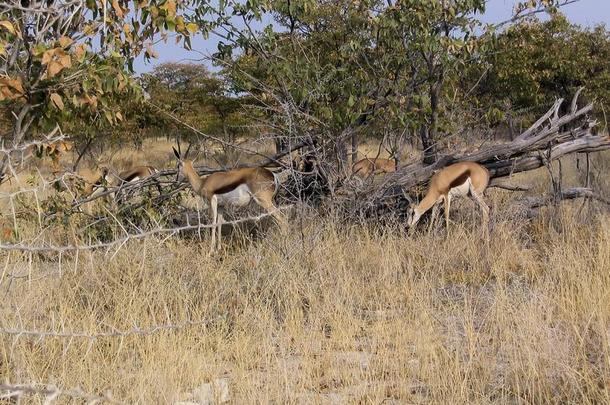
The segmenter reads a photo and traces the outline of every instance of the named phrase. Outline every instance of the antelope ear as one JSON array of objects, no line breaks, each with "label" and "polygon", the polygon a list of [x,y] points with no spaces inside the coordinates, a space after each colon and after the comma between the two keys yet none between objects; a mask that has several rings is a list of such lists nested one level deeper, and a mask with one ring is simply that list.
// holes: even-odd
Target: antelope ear
[{"label": "antelope ear", "polygon": [[176,147],[172,147],[173,151],[174,154],[177,159],[179,160],[181,159],[180,156],[179,152],[174,148]]}]

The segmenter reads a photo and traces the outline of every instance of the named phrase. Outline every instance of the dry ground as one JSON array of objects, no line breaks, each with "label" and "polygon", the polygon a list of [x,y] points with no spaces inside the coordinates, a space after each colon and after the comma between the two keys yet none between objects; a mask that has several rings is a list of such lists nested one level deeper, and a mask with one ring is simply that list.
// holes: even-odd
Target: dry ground
[{"label": "dry ground", "polygon": [[[128,243],[117,250],[58,255],[0,253],[0,382],[52,384],[64,390],[78,388],[92,395],[111,395],[115,400],[128,403],[169,403],[189,399],[189,393],[203,384],[222,381],[228,390],[216,390],[216,402],[226,399],[233,403],[610,403],[610,215],[594,203],[570,202],[529,222],[511,202],[518,194],[492,190],[486,197],[492,206],[493,228],[489,245],[482,242],[478,216],[470,214],[473,205],[467,201],[457,204],[449,234],[442,228],[429,235],[422,231],[408,236],[400,224],[377,227],[369,223],[346,225],[331,219],[304,215],[292,219],[291,233],[283,235],[273,228],[257,239],[237,235],[218,256],[207,255],[208,236],[174,237],[164,241],[154,237]],[[610,191],[607,175],[610,158],[597,158],[593,186]],[[515,179],[534,183],[536,192],[549,188],[545,170]],[[571,160],[563,165],[567,183],[579,184],[582,179]],[[42,403],[42,395],[27,395],[25,403]],[[68,395],[60,395],[57,403],[81,403]]]}]

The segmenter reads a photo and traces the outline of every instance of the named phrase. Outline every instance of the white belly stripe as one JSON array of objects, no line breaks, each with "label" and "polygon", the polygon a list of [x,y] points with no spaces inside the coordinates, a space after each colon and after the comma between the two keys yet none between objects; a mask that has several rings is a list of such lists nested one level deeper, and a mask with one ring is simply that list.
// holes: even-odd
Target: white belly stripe
[{"label": "white belly stripe", "polygon": [[451,197],[456,197],[467,196],[470,190],[471,186],[471,180],[469,176],[466,181],[462,184],[458,186],[454,187],[449,190],[449,195],[450,193]]},{"label": "white belly stripe", "polygon": [[233,190],[229,192],[221,194],[216,194],[218,205],[231,205],[235,206],[240,207],[246,206],[250,202],[252,198],[252,194],[250,189],[246,184],[242,184]]}]

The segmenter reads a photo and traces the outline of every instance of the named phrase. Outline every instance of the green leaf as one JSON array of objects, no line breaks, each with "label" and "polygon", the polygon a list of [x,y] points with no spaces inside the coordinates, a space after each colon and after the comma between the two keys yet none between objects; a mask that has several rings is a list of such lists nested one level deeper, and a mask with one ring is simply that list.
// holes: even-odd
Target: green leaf
[{"label": "green leaf", "polygon": [[350,95],[348,100],[347,103],[348,107],[353,107],[355,103],[355,99],[353,95]]}]

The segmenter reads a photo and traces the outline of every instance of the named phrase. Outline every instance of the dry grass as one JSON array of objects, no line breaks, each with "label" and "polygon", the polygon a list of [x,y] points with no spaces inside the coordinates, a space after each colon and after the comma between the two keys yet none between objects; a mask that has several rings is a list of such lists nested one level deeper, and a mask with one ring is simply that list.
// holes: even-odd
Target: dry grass
[{"label": "dry grass", "polygon": [[[130,403],[166,403],[185,399],[195,387],[226,377],[232,403],[574,403],[610,403],[610,216],[588,204],[581,211],[581,202],[567,203],[560,209],[550,209],[532,223],[522,220],[517,209],[508,207],[514,194],[497,191],[489,194],[494,225],[489,246],[482,242],[478,216],[470,215],[471,202],[457,203],[450,232],[404,234],[402,225],[378,227],[371,224],[343,225],[329,218],[295,219],[288,237],[273,228],[258,238],[237,234],[220,255],[207,255],[208,242],[193,235],[162,242],[154,237],[132,242],[115,252],[86,252],[62,256],[1,253],[0,262],[6,264],[0,275],[0,381],[19,383],[44,382],[68,389],[76,387],[98,396],[110,390],[115,399]],[[72,337],[8,334],[6,329],[48,331],[89,335]],[[607,160],[599,160],[595,185],[608,191]],[[582,180],[569,161],[564,168],[567,184]],[[546,187],[545,170],[526,176],[539,188]],[[176,325],[174,330],[149,330],[156,325]],[[27,402],[42,402],[43,397],[31,395]],[[61,396],[60,403],[70,403],[68,396]]]},{"label": "dry grass", "polygon": [[96,333],[196,320],[211,320],[206,326],[187,326],[146,336],[75,338],[2,336],[1,378],[21,382],[52,382],[61,387],[79,386],[88,392],[102,393],[110,389],[117,400],[143,403],[176,401],[182,393],[226,375],[234,403],[281,401],[294,402],[380,402],[387,398],[403,402],[560,402],[597,403],[610,401],[609,327],[610,323],[610,217],[601,215],[584,227],[570,209],[565,209],[561,234],[541,220],[527,227],[502,219],[496,224],[489,249],[481,242],[479,233],[468,225],[452,227],[450,239],[440,234],[409,237],[389,228],[380,231],[313,221],[288,239],[275,234],[209,258],[204,244],[175,239],[162,245],[152,238],[123,247],[113,259],[102,253],[82,254],[77,265],[74,257],[64,257],[62,263],[34,257],[31,269],[26,263],[29,258],[11,254],[7,272],[25,277],[3,282],[2,325],[11,328]]}]

